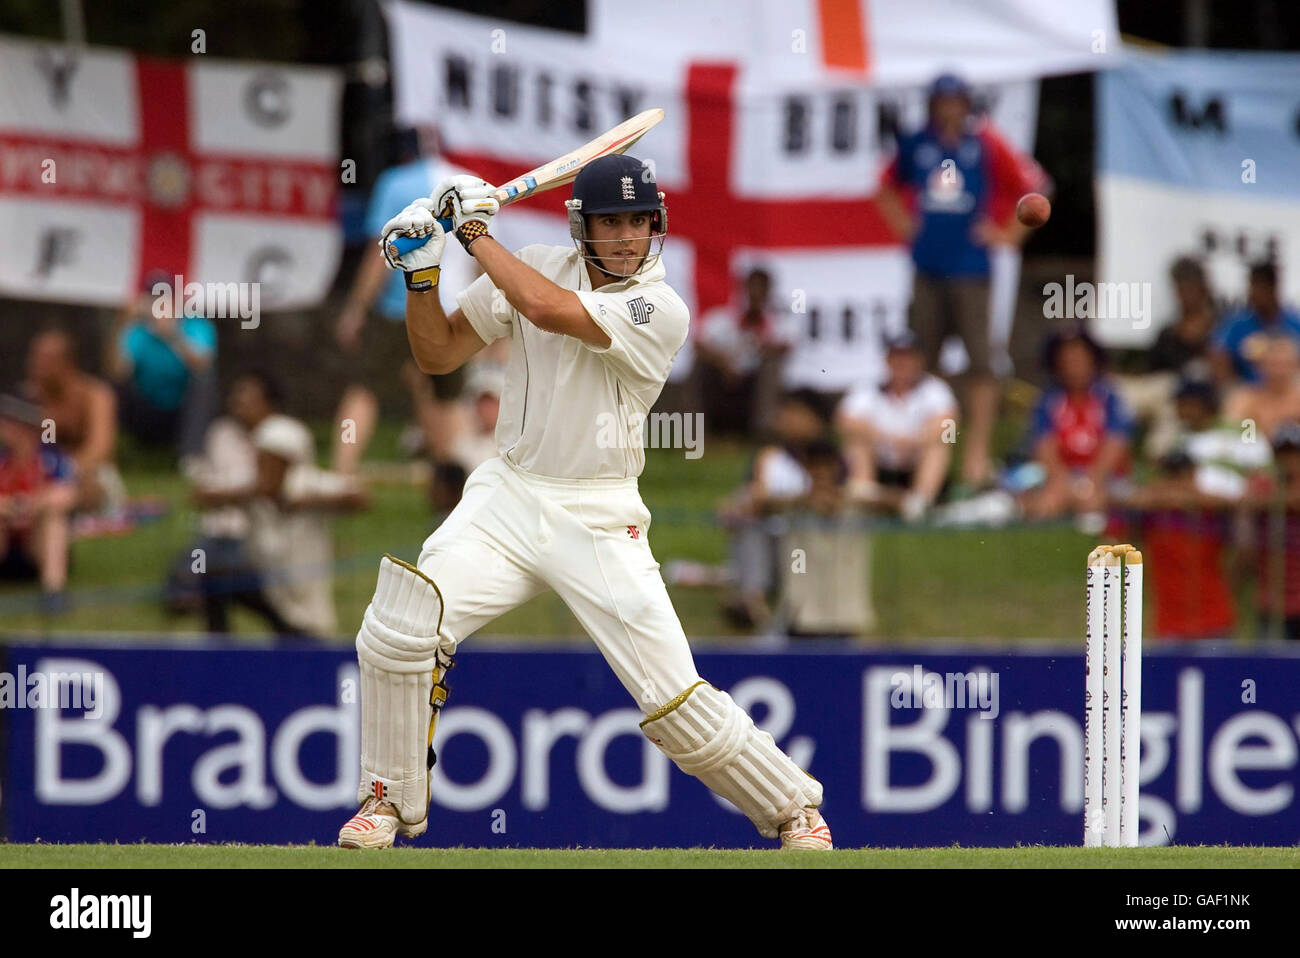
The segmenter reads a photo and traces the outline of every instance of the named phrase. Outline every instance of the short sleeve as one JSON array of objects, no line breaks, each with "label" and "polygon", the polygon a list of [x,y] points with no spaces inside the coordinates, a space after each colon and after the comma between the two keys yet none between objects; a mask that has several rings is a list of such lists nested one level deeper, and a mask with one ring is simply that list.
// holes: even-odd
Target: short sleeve
[{"label": "short sleeve", "polygon": [[211,320],[203,317],[194,317],[186,323],[185,334],[191,345],[197,352],[210,353],[215,350],[217,337],[216,326]]},{"label": "short sleeve", "polygon": [[1036,444],[1052,431],[1052,423],[1050,409],[1054,394],[1048,391],[1039,400],[1031,415],[1029,430],[1029,436],[1032,443]]},{"label": "short sleeve", "polygon": [[1210,344],[1212,348],[1229,352],[1233,352],[1235,348],[1236,331],[1237,325],[1236,317],[1229,317],[1219,324],[1213,332],[1210,339]]},{"label": "short sleeve", "polygon": [[851,391],[841,400],[837,413],[838,418],[862,421],[871,421],[873,409],[873,396],[876,391],[858,388]]},{"label": "short sleeve", "polygon": [[1118,393],[1113,390],[1109,390],[1106,397],[1106,433],[1127,438],[1131,437],[1135,431],[1136,424],[1133,415]]},{"label": "short sleeve", "polygon": [[930,377],[925,380],[922,407],[926,418],[932,418],[936,416],[955,413],[958,408],[956,397],[951,388],[947,383],[937,377]]},{"label": "short sleeve", "polygon": [[457,303],[468,322],[486,345],[511,334],[511,317],[514,311],[503,294],[498,296],[498,289],[485,272],[457,295]]},{"label": "short sleeve", "polygon": [[677,353],[685,341],[689,326],[689,311],[680,297],[664,284],[638,285],[626,290],[610,293],[583,290],[575,291],[591,318],[611,339],[610,345],[604,348],[583,344],[598,355],[633,387],[658,387],[662,385]]}]

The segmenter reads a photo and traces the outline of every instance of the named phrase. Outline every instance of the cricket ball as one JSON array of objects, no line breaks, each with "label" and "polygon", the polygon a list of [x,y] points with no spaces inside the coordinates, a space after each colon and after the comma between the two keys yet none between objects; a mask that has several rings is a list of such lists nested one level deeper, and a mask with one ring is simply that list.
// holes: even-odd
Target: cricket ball
[{"label": "cricket ball", "polygon": [[1027,193],[1017,202],[1016,215],[1020,223],[1031,228],[1038,228],[1047,222],[1051,213],[1051,205],[1047,198],[1039,193]]}]

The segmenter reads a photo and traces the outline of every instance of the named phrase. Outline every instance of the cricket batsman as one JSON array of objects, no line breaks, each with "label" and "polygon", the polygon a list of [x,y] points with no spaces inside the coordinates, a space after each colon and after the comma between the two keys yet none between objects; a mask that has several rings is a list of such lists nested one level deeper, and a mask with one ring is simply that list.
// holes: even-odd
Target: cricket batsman
[{"label": "cricket batsman", "polygon": [[[567,604],[644,714],[645,735],[683,770],[738,807],[762,834],[788,848],[831,849],[831,834],[819,812],[823,786],[793,763],[728,695],[701,678],[647,540],[651,517],[639,494],[637,479],[645,464],[640,430],[688,333],[689,314],[680,296],[666,284],[661,255],[668,213],[650,167],[624,154],[594,160],[577,176],[567,205],[573,248],[532,245],[512,254],[493,238],[494,187],[469,174],[451,177],[385,224],[379,242],[390,267],[404,271],[407,287],[406,325],[414,359],[424,373],[446,375],[496,339],[510,337],[510,360],[496,433],[499,454],[469,475],[461,502],[425,543],[415,566],[386,555],[356,640],[361,676],[362,743],[359,810],[338,833],[341,847],[389,847],[398,834],[412,839],[427,830],[434,727],[446,695],[446,677],[460,640],[549,587]],[[446,315],[436,292],[446,234],[435,218],[449,209],[456,237],[485,273],[457,297],[459,308]],[[426,244],[401,256],[385,242],[397,235],[428,237]],[[595,425],[613,420],[628,432],[614,443]]]}]

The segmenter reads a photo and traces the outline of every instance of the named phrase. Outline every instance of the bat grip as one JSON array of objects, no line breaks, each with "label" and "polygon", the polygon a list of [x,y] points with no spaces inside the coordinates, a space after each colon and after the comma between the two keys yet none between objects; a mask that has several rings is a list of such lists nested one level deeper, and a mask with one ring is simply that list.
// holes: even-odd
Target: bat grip
[{"label": "bat grip", "polygon": [[[390,245],[396,249],[396,256],[402,256],[427,244],[428,237],[397,236],[390,241]],[[448,218],[440,218],[436,220],[446,233],[450,234],[453,230],[452,220]]]}]

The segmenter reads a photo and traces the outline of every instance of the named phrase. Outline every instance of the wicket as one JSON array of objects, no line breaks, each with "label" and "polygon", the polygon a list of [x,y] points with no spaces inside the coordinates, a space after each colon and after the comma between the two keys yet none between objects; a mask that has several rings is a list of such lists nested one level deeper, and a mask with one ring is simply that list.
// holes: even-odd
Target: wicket
[{"label": "wicket", "polygon": [[1086,589],[1084,767],[1084,846],[1137,847],[1141,708],[1142,554],[1129,544],[1096,547],[1087,558]]}]

